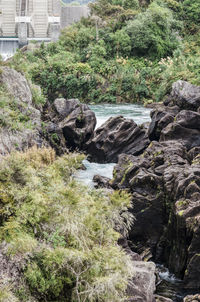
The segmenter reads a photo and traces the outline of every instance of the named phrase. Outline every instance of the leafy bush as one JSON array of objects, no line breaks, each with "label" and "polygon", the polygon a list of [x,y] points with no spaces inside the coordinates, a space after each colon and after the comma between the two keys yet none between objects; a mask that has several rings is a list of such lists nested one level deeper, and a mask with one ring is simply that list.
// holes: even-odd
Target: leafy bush
[{"label": "leafy bush", "polygon": [[74,169],[80,167],[83,156],[76,154],[69,154],[57,159],[53,150],[32,148],[24,153],[13,153],[5,158],[0,164],[0,240],[7,252],[8,259],[18,259],[23,265],[20,288],[14,290],[20,298],[20,293],[27,292],[26,302],[30,297],[34,297],[36,301],[71,301],[75,302],[80,301],[125,301],[125,291],[132,274],[131,260],[117,244],[117,240],[120,236],[119,231],[125,235],[132,222],[132,218],[127,210],[130,205],[130,195],[124,191],[106,195],[101,191],[90,191],[78,183],[70,176]]},{"label": "leafy bush", "polygon": [[179,44],[179,40],[175,31],[178,29],[178,25],[173,16],[171,11],[167,8],[160,6],[156,3],[152,3],[149,7],[147,11],[138,15],[134,20],[129,22],[128,26],[126,27],[126,31],[131,39],[132,50],[134,54],[139,55],[147,55],[155,58],[159,58],[167,55],[172,54],[173,50],[177,48]]},{"label": "leafy bush", "polygon": [[183,19],[186,23],[190,30],[195,31],[199,30],[200,28],[200,5],[199,1],[193,0],[184,0],[182,4],[182,17]]}]

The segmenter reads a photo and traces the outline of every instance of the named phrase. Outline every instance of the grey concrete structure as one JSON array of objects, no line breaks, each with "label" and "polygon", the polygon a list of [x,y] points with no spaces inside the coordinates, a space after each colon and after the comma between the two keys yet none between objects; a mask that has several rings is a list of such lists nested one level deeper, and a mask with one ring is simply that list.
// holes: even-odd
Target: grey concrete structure
[{"label": "grey concrete structure", "polygon": [[67,7],[62,7],[61,14],[61,27],[62,29],[74,23],[74,22],[78,22],[83,17],[88,17],[90,13],[89,7],[87,6],[65,6]]},{"label": "grey concrete structure", "polygon": [[5,57],[11,56],[16,49],[16,47],[26,45],[30,40],[43,41],[57,41],[60,34],[60,30],[78,21],[83,17],[87,17],[90,12],[88,6],[67,6],[62,4],[62,0],[0,0],[0,53]]},{"label": "grey concrete structure", "polygon": [[[15,37],[19,38],[19,42],[22,44],[26,43],[26,40],[31,39],[43,39],[47,38],[51,39],[51,36],[58,36],[57,34],[58,26],[60,26],[61,2],[60,0],[0,0],[0,30],[1,36],[6,38]],[[56,33],[55,35],[51,32],[56,28]]]}]

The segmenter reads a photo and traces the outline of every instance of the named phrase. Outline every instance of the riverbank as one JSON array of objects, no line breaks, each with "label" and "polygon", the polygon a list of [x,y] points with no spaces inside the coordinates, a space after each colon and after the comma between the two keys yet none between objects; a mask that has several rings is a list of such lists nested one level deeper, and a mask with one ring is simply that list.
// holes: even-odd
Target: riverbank
[{"label": "riverbank", "polygon": [[[114,192],[114,202],[118,203],[117,190],[128,189],[128,196],[135,207],[116,219],[122,219],[123,224],[130,212],[136,219],[128,234],[128,241],[123,237],[120,244],[133,261],[132,266],[140,277],[139,279],[132,278],[132,287],[128,289],[129,296],[140,301],[153,302],[154,297],[157,301],[164,301],[162,297],[154,296],[155,286],[155,264],[142,262],[142,259],[152,259],[157,262],[165,263],[183,282],[184,289],[190,289],[194,294],[198,289],[198,256],[198,239],[199,145],[199,88],[180,81],[174,84],[170,95],[165,103],[151,113],[151,123],[136,124],[131,117],[134,112],[138,117],[138,110],[143,110],[141,106],[131,105],[124,105],[129,114],[128,119],[121,116],[110,117],[106,122],[96,129],[97,120],[95,115],[87,105],[81,103],[76,99],[66,100],[62,98],[56,99],[52,104],[46,103],[44,107],[34,99],[30,84],[22,75],[11,69],[4,67],[1,76],[1,81],[4,85],[5,100],[1,109],[9,117],[1,124],[0,149],[3,156],[15,150],[24,150],[36,145],[40,148],[44,146],[53,148],[58,156],[66,154],[71,150],[78,149],[87,153],[98,162],[118,162],[114,169],[113,178],[100,182],[110,189],[104,192]],[[20,174],[15,171],[16,179],[6,174],[4,168],[2,175],[7,182],[1,181],[1,190],[6,193],[2,207],[5,211],[5,203],[15,199],[14,193],[9,198],[9,180],[14,181],[21,193],[27,171],[23,170]],[[37,277],[45,283],[42,293],[48,301],[54,293],[50,280],[46,271],[37,263],[42,271],[42,277]],[[33,244],[34,255],[29,250],[22,253],[17,247],[17,256],[28,257],[30,264],[37,253],[37,236],[33,232],[29,238]],[[27,279],[29,290],[36,301],[40,295],[32,282],[33,272],[38,276],[38,270],[29,269]],[[6,228],[8,217],[14,219],[16,214],[12,210],[2,218],[2,227]],[[9,249],[19,243],[7,235],[1,243],[7,242]],[[30,152],[27,163],[41,158],[40,151],[36,149],[33,157]],[[59,233],[55,239],[60,249],[68,237],[61,240],[63,233]],[[3,260],[4,264],[8,256],[6,244],[6,252],[2,245]],[[81,185],[77,185],[69,201],[76,192],[79,196]],[[21,206],[29,205],[22,202],[17,209],[21,212]],[[67,293],[60,290],[59,297]],[[12,117],[16,115],[20,119],[15,121]],[[148,110],[144,109],[146,121]],[[55,191],[59,185],[56,181],[56,187],[52,185]],[[125,236],[123,228],[118,231]],[[112,111],[109,104],[108,116]],[[14,170],[21,167],[13,165]],[[11,94],[14,101],[10,104]],[[21,153],[16,156],[27,156]],[[144,292],[147,285],[149,290]],[[114,222],[113,227],[118,227]],[[121,111],[123,106],[119,105]],[[34,201],[32,206],[36,206]]]}]

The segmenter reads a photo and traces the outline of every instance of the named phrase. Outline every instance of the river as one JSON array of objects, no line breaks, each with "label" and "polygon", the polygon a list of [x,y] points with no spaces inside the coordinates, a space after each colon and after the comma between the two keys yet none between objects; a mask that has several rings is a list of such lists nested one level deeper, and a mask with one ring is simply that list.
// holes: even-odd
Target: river
[{"label": "river", "polygon": [[[135,104],[102,104],[100,105],[90,105],[90,107],[95,113],[97,119],[97,123],[96,128],[100,126],[105,122],[111,117],[119,115],[123,115],[126,118],[133,119],[137,124],[141,124],[145,122],[150,122],[150,113],[151,109],[145,108],[143,106]],[[76,173],[76,178],[90,187],[94,187],[93,179],[94,175],[98,174],[107,177],[112,178],[113,169],[115,164],[113,163],[105,164],[91,163],[84,159],[83,163],[87,170],[81,170]]]},{"label": "river", "polygon": [[[134,104],[102,104],[100,105],[90,105],[90,108],[95,112],[97,120],[97,124],[96,128],[102,125],[109,117],[113,116],[122,115],[127,118],[133,119],[137,124],[141,124],[150,121],[150,113],[151,109],[145,108],[143,106]],[[157,288],[157,293],[166,296],[170,297],[174,302],[179,302],[183,301],[183,297],[187,294],[183,288],[182,281],[178,279],[172,274],[168,270],[168,269],[161,265],[157,265],[157,267],[161,281]],[[92,163],[87,160],[84,160],[83,163],[86,169],[87,170],[80,170],[76,173],[75,177],[80,181],[92,188],[94,187],[93,179],[94,175],[98,174],[107,177],[112,178],[113,169],[115,165],[114,163],[104,164]]]}]

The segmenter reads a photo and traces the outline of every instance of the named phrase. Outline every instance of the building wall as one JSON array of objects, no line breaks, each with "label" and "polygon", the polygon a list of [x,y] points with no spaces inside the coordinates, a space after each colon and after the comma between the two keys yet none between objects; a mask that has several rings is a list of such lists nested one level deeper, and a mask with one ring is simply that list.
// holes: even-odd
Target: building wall
[{"label": "building wall", "polygon": [[[28,31],[28,37],[43,38],[48,37],[49,33],[49,22],[48,17],[53,16],[57,17],[60,16],[61,10],[61,4],[60,0],[22,0],[22,1],[26,3],[26,12],[25,16],[31,17],[31,22],[27,25]],[[18,31],[17,27],[18,27],[15,21],[15,16],[24,16],[20,9],[21,5],[20,4],[21,0],[4,0],[0,0],[0,35],[4,37],[13,37],[18,35]]]},{"label": "building wall", "polygon": [[65,6],[67,7],[62,7],[61,14],[61,27],[62,29],[74,23],[74,22],[78,22],[83,17],[88,17],[90,11],[88,7],[89,6]]},{"label": "building wall", "polygon": [[[61,17],[60,24],[62,29],[78,21],[83,17],[87,17],[89,14],[89,8],[86,6],[73,6],[61,7],[61,0],[0,0],[0,36],[7,37],[16,37],[24,31],[15,21],[15,16],[26,16],[30,17],[26,27],[27,27],[27,36],[30,38],[44,38],[54,36],[52,32],[55,28],[49,22],[49,17]],[[57,34],[59,24],[55,24],[56,36]],[[22,1],[23,5],[23,9],[22,11],[20,3]],[[24,13],[24,7],[26,7],[25,14]]]}]

